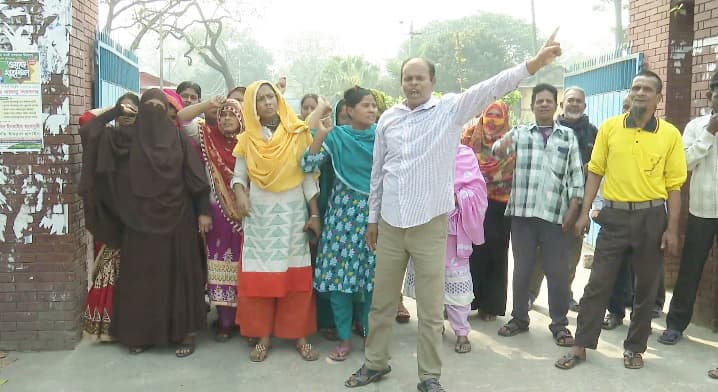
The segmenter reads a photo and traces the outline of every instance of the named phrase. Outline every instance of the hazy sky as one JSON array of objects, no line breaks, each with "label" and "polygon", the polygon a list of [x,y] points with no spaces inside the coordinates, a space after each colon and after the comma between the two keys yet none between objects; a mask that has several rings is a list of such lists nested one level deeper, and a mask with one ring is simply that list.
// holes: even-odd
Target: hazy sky
[{"label": "hazy sky", "polygon": [[[299,1],[295,0],[242,0],[255,6],[261,17],[243,18],[242,23],[260,43],[274,52],[278,71],[288,65],[283,55],[284,49],[293,45],[304,37],[326,34],[337,44],[337,55],[361,55],[380,65],[396,54],[402,42],[408,38],[411,24],[417,31],[433,20],[453,19],[484,12],[503,13],[531,22],[530,0],[416,0],[409,1],[377,0],[346,1],[326,0]],[[597,55],[613,48],[613,7],[609,4],[603,12],[592,10],[602,0],[536,0],[536,20],[539,32],[545,36],[560,26],[558,38],[567,52],[579,52],[585,55]],[[151,38],[143,41],[140,54],[144,68],[155,68],[159,62],[145,57],[157,55],[157,42]],[[628,19],[627,11],[624,11],[624,22]]]},{"label": "hazy sky", "polygon": [[[294,1],[267,0],[261,3],[260,12],[272,21],[248,21],[254,36],[263,44],[274,51],[281,63],[281,48],[301,39],[304,31],[321,31],[333,36],[340,44],[340,54],[360,54],[373,61],[382,62],[396,54],[398,47],[408,36],[412,20],[416,31],[432,20],[452,19],[483,12],[489,12],[507,14],[531,22],[530,0],[423,0],[403,1],[381,0],[341,1],[332,0]],[[593,11],[593,6],[601,0],[535,0],[537,25],[540,33],[550,34],[556,26],[560,26],[559,40],[569,48],[577,48],[587,55],[598,54],[613,47],[613,8],[609,5],[604,12]]]}]

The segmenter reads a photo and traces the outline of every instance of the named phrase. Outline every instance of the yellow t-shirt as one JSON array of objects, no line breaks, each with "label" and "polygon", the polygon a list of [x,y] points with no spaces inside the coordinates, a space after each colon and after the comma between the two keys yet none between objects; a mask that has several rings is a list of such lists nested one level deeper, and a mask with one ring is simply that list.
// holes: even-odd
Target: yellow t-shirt
[{"label": "yellow t-shirt", "polygon": [[681,134],[676,127],[664,120],[652,119],[645,129],[634,127],[627,113],[609,119],[600,127],[593,149],[591,158],[587,170],[605,177],[603,192],[604,199],[621,202],[640,202],[659,199],[666,200],[670,191],[679,190],[687,178],[687,167]]}]

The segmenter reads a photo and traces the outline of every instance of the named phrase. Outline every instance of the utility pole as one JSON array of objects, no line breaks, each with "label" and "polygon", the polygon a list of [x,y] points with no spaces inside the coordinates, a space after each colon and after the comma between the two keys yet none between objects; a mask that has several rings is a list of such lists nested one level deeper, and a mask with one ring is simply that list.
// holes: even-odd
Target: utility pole
[{"label": "utility pole", "polygon": [[[414,37],[423,34],[414,30],[414,27],[413,20],[410,20],[409,36],[410,40],[409,57],[413,57],[414,55]],[[398,23],[403,24],[404,22],[405,21],[401,21]]]},{"label": "utility pole", "polygon": [[160,20],[159,29],[159,37],[160,41],[159,44],[160,66],[159,75],[159,86],[160,90],[164,90],[164,57],[163,42],[164,38],[162,24],[163,26],[163,20]]},{"label": "utility pole", "polygon": [[530,0],[531,6],[532,21],[533,35],[533,43],[534,53],[538,53],[537,38],[536,18],[535,9],[535,0]]}]

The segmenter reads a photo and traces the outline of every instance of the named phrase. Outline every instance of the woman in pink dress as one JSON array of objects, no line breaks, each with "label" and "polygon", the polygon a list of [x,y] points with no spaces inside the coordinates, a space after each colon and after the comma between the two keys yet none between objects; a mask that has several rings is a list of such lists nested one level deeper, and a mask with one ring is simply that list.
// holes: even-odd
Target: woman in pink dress
[{"label": "woman in pink dress", "polygon": [[[459,145],[455,166],[454,192],[456,208],[450,213],[447,242],[445,281],[445,312],[451,326],[457,337],[455,352],[460,353],[467,353],[471,351],[471,345],[468,336],[471,329],[468,319],[474,297],[472,280],[469,259],[473,251],[473,244],[479,245],[484,243],[484,218],[488,203],[486,186],[476,155],[470,147]],[[414,266],[410,262],[405,282],[405,295],[414,297]]]}]

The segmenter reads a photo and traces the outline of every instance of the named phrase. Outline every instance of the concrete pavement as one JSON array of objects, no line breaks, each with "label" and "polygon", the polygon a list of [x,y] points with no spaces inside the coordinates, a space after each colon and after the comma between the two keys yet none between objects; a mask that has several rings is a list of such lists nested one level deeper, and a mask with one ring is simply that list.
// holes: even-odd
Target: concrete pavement
[{"label": "concrete pavement", "polygon": [[[224,344],[214,342],[208,332],[199,337],[196,354],[184,359],[174,358],[174,348],[156,348],[137,356],[130,356],[125,348],[114,344],[96,343],[86,339],[75,351],[27,353],[9,353],[18,360],[0,371],[0,377],[10,380],[0,388],[1,392],[168,391],[305,391],[328,392],[345,391],[343,381],[362,364],[361,351],[355,351],[345,363],[334,363],[326,357],[334,344],[316,336],[311,340],[324,356],[314,364],[302,361],[293,349],[292,341],[276,341],[266,362],[257,364],[248,360],[249,349],[244,339],[236,338]],[[441,380],[447,391],[549,391],[560,390],[585,391],[718,391],[718,380],[708,379],[706,370],[718,366],[718,336],[707,329],[691,325],[687,331],[687,337],[676,346],[667,346],[657,343],[656,337],[664,328],[665,315],[653,323],[654,333],[649,340],[649,348],[645,356],[646,366],[641,370],[626,370],[622,364],[622,343],[627,331],[627,326],[603,332],[597,352],[589,351],[588,361],[569,371],[557,370],[552,363],[568,350],[556,346],[547,327],[549,323],[545,285],[531,315],[531,331],[511,338],[497,336],[497,330],[509,317],[499,317],[495,322],[484,322],[472,317],[473,331],[470,336],[473,346],[472,353],[461,355],[453,353],[454,336],[447,324],[447,333],[444,339],[444,372]],[[416,320],[414,303],[408,299],[406,303],[413,315],[409,325],[396,325],[395,340],[391,348],[393,372],[381,382],[356,390],[364,392],[415,391],[417,382],[416,357]],[[580,267],[573,288],[577,296],[581,293],[590,272]],[[570,330],[575,331],[576,313],[569,312]],[[361,339],[355,338],[355,347],[361,347]]]}]

